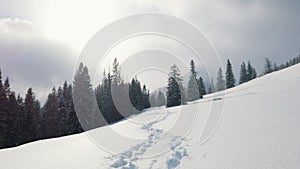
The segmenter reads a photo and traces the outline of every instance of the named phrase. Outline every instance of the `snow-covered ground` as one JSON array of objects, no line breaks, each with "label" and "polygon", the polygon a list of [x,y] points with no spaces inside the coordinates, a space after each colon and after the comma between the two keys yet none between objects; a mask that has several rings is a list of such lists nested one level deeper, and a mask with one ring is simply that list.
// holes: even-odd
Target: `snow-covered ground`
[{"label": "snow-covered ground", "polygon": [[287,69],[264,76],[224,92],[208,95],[203,99],[187,105],[168,109],[164,108],[153,108],[141,114],[107,127],[100,128],[89,132],[66,137],[35,142],[15,148],[0,150],[0,169],[91,169],[114,168],[130,169],[139,168],[153,169],[164,168],[170,169],[174,168],[217,169],[300,169],[300,104],[299,100],[300,94],[300,65],[296,65]]}]

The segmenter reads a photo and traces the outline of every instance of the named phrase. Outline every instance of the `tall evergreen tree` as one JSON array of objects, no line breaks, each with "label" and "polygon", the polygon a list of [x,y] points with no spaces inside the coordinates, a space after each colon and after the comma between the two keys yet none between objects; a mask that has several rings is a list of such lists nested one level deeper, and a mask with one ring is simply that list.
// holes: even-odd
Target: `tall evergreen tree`
[{"label": "tall evergreen tree", "polygon": [[92,129],[99,126],[100,125],[96,122],[100,119],[100,117],[96,117],[97,115],[95,111],[96,107],[96,103],[94,98],[94,94],[91,83],[90,76],[88,70],[88,68],[81,63],[74,77],[73,86],[73,95],[74,105],[76,109],[77,115],[79,118],[80,122],[86,131],[87,130]]},{"label": "tall evergreen tree", "polygon": [[220,91],[224,90],[226,87],[225,81],[224,78],[223,72],[221,68],[220,67],[218,71],[217,82],[217,90]]},{"label": "tall evergreen tree", "polygon": [[19,117],[18,106],[18,105],[14,91],[9,94],[8,101],[8,108],[9,112],[8,117],[8,139],[10,146],[15,146],[19,144],[18,141],[18,130],[19,130],[17,126],[17,122]]},{"label": "tall evergreen tree", "polygon": [[36,112],[36,102],[35,96],[32,90],[32,88],[29,88],[26,95],[24,105],[24,110],[26,115],[25,120],[26,118],[25,127],[25,134],[26,132],[25,138],[28,143],[37,139],[38,131],[38,126],[37,121],[38,123],[39,112]]},{"label": "tall evergreen tree", "polygon": [[44,138],[55,137],[59,136],[58,135],[58,127],[57,129],[58,123],[58,104],[56,95],[56,91],[55,86],[52,90],[52,91],[48,96],[48,98],[45,104],[43,109],[43,113],[42,117],[44,122],[42,127],[44,132]]},{"label": "tall evergreen tree", "polygon": [[216,90],[216,89],[213,79],[211,78],[209,87],[208,91],[209,95],[210,93],[214,93]]},{"label": "tall evergreen tree", "polygon": [[2,81],[2,77],[1,70],[0,71],[0,112],[5,113],[6,113],[7,99],[5,88]]},{"label": "tall evergreen tree", "polygon": [[149,91],[147,91],[147,89],[145,85],[143,85],[142,97],[142,101],[143,109],[150,108],[151,106],[149,98],[150,96]]},{"label": "tall evergreen tree", "polygon": [[8,128],[8,121],[7,104],[7,98],[6,94],[5,89],[2,82],[2,78],[1,69],[0,71],[0,148],[3,148],[7,146],[7,142],[8,132],[7,134]]},{"label": "tall evergreen tree", "polygon": [[240,79],[239,83],[241,84],[247,82],[248,78],[248,76],[246,66],[244,62],[241,64],[240,73]]},{"label": "tall evergreen tree", "polygon": [[253,79],[253,68],[250,61],[248,61],[247,66],[247,81],[249,81]]},{"label": "tall evergreen tree", "polygon": [[166,100],[165,96],[161,90],[159,90],[157,98],[157,106],[165,106],[166,104]]},{"label": "tall evergreen tree", "polygon": [[183,90],[182,81],[182,80],[179,69],[176,65],[174,65],[171,67],[171,71],[169,74],[168,84],[167,91],[167,105],[165,106],[170,107],[177,106],[183,104],[184,104],[183,97],[182,95],[184,94],[182,90]]},{"label": "tall evergreen tree", "polygon": [[226,88],[231,88],[235,86],[235,80],[233,72],[232,66],[228,58],[227,63],[226,74],[225,72],[226,76]]},{"label": "tall evergreen tree", "polygon": [[272,72],[273,70],[271,61],[267,58],[266,57],[265,63],[265,67],[264,74],[267,74]]},{"label": "tall evergreen tree", "polygon": [[251,79],[255,79],[257,76],[257,74],[255,68],[253,68],[252,71],[252,75]]},{"label": "tall evergreen tree", "polygon": [[189,101],[193,101],[200,98],[201,97],[199,87],[197,80],[197,74],[198,74],[196,70],[195,71],[196,67],[195,64],[193,60],[191,60],[190,65],[190,75],[188,83],[187,92],[187,100]]},{"label": "tall evergreen tree", "polygon": [[204,79],[200,76],[198,80],[198,90],[200,94],[200,98],[203,98],[203,94],[204,95],[208,94],[206,92],[205,86],[203,80]]}]

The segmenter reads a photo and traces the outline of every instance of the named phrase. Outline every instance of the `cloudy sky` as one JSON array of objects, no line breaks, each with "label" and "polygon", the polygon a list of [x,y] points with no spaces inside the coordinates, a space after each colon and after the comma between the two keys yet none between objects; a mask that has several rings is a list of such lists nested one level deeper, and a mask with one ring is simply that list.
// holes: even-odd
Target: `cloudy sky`
[{"label": "cloudy sky", "polygon": [[23,95],[28,87],[32,87],[39,98],[44,101],[52,86],[57,86],[65,80],[72,81],[72,75],[76,61],[81,51],[90,38],[99,30],[106,25],[122,17],[144,12],[157,12],[169,14],[183,19],[193,24],[207,36],[216,48],[224,63],[227,58],[231,60],[237,73],[242,61],[251,60],[260,74],[263,66],[264,58],[268,57],[272,60],[280,63],[300,54],[300,0],[261,0],[226,0],[222,1],[212,0],[183,0],[179,1],[169,0],[128,0],[124,1],[110,0],[88,0],[84,1],[64,0],[0,0],[0,67],[5,77],[9,76],[14,90]]}]

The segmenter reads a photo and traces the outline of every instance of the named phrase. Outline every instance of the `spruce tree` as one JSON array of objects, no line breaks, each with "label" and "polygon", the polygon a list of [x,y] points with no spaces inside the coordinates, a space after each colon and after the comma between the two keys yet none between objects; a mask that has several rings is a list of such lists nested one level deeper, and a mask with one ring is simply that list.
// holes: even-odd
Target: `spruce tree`
[{"label": "spruce tree", "polygon": [[183,104],[183,98],[182,94],[183,94],[182,80],[179,69],[176,65],[174,65],[171,67],[171,71],[169,74],[167,90],[167,105],[165,106],[170,107],[177,106]]},{"label": "spruce tree", "polygon": [[197,80],[197,74],[198,74],[196,70],[195,71],[196,67],[195,64],[193,60],[191,60],[190,65],[190,75],[188,83],[187,92],[187,100],[189,101],[193,101],[200,98],[200,92],[201,88],[199,91],[199,86]]},{"label": "spruce tree", "polygon": [[247,81],[249,81],[253,79],[253,68],[250,61],[248,61],[247,68]]},{"label": "spruce tree", "polygon": [[159,90],[157,98],[157,106],[165,106],[166,104],[166,100],[165,96],[161,90]]},{"label": "spruce tree", "polygon": [[58,130],[57,125],[58,127],[58,120],[57,122],[58,116],[58,104],[56,94],[56,90],[54,86],[52,90],[52,91],[48,96],[48,98],[44,106],[43,111],[43,115],[42,117],[44,122],[43,125],[43,129],[44,133],[43,137],[46,138],[50,138],[59,136],[58,135]]},{"label": "spruce tree", "polygon": [[14,91],[9,94],[8,101],[8,108],[9,112],[8,117],[8,139],[10,146],[15,146],[19,144],[18,141],[18,129],[17,122],[19,117],[20,119],[18,109],[18,105]]},{"label": "spruce tree", "polygon": [[252,75],[251,79],[255,79],[257,76],[257,74],[255,68],[253,68],[252,71]]},{"label": "spruce tree", "polygon": [[239,83],[241,84],[247,82],[248,78],[246,77],[248,76],[246,66],[244,62],[241,64],[240,73],[240,78]]},{"label": "spruce tree", "polygon": [[[272,72],[273,70],[271,61],[267,58],[266,57],[265,63],[265,67],[264,74],[267,74]],[[287,68],[289,66],[287,62]]]},{"label": "spruce tree", "polygon": [[233,72],[232,66],[228,58],[227,62],[227,66],[225,76],[226,74],[226,88],[231,88],[235,86],[235,80]]},{"label": "spruce tree", "polygon": [[198,82],[198,90],[200,94],[200,98],[203,98],[203,94],[204,95],[208,94],[206,92],[205,86],[203,80],[204,79],[200,76],[197,82]]},{"label": "spruce tree", "polygon": [[97,120],[98,120],[95,113],[95,104],[94,93],[92,88],[91,81],[89,73],[88,68],[81,63],[80,63],[79,67],[74,77],[73,86],[73,95],[74,105],[76,109],[80,122],[86,131],[87,130],[92,129],[96,127],[98,127]]},{"label": "spruce tree", "polygon": [[150,96],[149,91],[147,91],[147,89],[145,85],[143,85],[142,97],[142,101],[143,109],[150,108],[151,106],[149,98]]},{"label": "spruce tree", "polygon": [[216,90],[216,89],[213,79],[211,78],[209,87],[208,91],[209,95],[210,93],[214,93]]},{"label": "spruce tree", "polygon": [[8,120],[7,103],[7,98],[6,94],[5,89],[2,82],[2,78],[1,69],[0,71],[0,148],[8,147],[7,146],[8,139],[7,141],[8,135],[7,136],[8,127]]},{"label": "spruce tree", "polygon": [[218,74],[217,79],[217,90],[220,91],[224,90],[226,87],[225,80],[224,79],[223,72],[221,68],[219,68],[218,72],[217,76]]},{"label": "spruce tree", "polygon": [[25,136],[26,142],[30,142],[35,140],[37,139],[38,129],[38,123],[37,125],[38,120],[39,112],[36,112],[36,105],[35,100],[36,102],[35,96],[32,90],[32,88],[29,88],[26,95],[24,105],[24,110],[26,115],[25,120],[26,120],[25,125]]}]

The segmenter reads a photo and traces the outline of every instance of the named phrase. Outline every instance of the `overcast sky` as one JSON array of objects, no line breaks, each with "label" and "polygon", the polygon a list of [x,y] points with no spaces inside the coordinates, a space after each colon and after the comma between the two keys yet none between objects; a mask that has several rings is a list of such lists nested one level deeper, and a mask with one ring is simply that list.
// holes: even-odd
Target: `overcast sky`
[{"label": "overcast sky", "polygon": [[122,17],[143,12],[159,12],[173,15],[186,20],[194,25],[208,37],[215,46],[224,63],[228,57],[232,62],[237,73],[241,62],[251,60],[260,74],[263,66],[264,58],[268,57],[272,60],[280,63],[300,54],[300,1],[296,0],[230,0],[219,1],[215,0],[184,0],[180,1],[168,0],[128,0],[124,1],[108,0],[88,0],[84,1],[64,0],[0,0],[0,67],[5,77],[9,76],[14,90],[23,95],[28,87],[32,87],[42,102],[53,86],[58,86],[65,80],[72,80],[73,69],[80,52],[89,39],[99,30],[106,25]]}]

